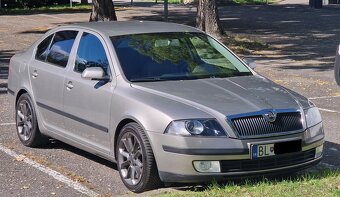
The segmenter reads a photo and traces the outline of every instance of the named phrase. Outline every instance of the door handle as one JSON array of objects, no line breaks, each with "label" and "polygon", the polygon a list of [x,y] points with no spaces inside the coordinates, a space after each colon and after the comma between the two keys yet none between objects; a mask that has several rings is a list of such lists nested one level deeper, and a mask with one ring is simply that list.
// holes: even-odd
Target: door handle
[{"label": "door handle", "polygon": [[32,78],[34,78],[34,79],[38,77],[38,73],[37,70],[34,70],[32,74]]},{"label": "door handle", "polygon": [[70,90],[74,87],[71,81],[70,81],[66,84],[66,88],[69,90]]}]

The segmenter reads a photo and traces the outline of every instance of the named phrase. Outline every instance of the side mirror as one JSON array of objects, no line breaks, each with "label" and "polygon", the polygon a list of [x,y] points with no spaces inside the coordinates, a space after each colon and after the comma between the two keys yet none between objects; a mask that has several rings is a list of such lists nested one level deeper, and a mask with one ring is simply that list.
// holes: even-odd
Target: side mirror
[{"label": "side mirror", "polygon": [[82,73],[81,77],[88,80],[98,80],[107,79],[107,77],[105,77],[105,75],[104,70],[100,67],[88,67],[90,68],[86,68]]},{"label": "side mirror", "polygon": [[250,58],[244,58],[243,60],[250,68],[255,69],[257,65],[256,64],[254,60]]}]

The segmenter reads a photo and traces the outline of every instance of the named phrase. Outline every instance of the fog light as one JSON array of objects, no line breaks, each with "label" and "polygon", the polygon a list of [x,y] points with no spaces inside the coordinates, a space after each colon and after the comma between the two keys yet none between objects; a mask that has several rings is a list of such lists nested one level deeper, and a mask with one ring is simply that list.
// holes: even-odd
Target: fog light
[{"label": "fog light", "polygon": [[318,158],[322,155],[323,151],[323,145],[320,146],[315,149],[315,158]]},{"label": "fog light", "polygon": [[194,164],[194,168],[199,172],[220,172],[220,165],[219,161],[194,161],[193,164]]}]

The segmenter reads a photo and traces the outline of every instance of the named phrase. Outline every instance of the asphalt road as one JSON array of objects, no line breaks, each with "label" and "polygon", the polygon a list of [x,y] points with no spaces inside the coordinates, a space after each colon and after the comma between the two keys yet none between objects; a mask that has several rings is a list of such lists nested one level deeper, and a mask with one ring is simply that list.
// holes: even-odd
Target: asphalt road
[{"label": "asphalt road", "polygon": [[[131,195],[120,180],[115,164],[70,146],[58,141],[52,141],[47,147],[33,149],[25,147],[18,140],[14,123],[13,111],[10,111],[7,96],[7,67],[9,59],[14,53],[25,48],[35,41],[47,29],[60,24],[87,21],[89,16],[88,12],[76,14],[45,14],[21,16],[0,16],[0,196],[88,196],[94,194],[105,196]],[[253,57],[257,59],[258,65],[257,71],[267,77],[312,99],[321,109],[325,127],[326,137],[324,161],[311,170],[318,170],[322,168],[340,168],[340,88],[335,85],[331,66],[332,46],[326,45],[320,51],[324,57],[330,57],[324,66],[328,69],[317,68],[301,69],[301,66],[314,64],[308,59],[297,59],[294,55],[305,50],[299,47],[304,43],[299,43],[292,48],[297,52],[292,52],[290,47],[286,52],[283,48],[281,53],[289,53],[291,57],[261,54]],[[265,14],[263,17],[274,16],[272,12],[276,13],[277,18],[283,17],[285,10],[280,14],[279,9],[275,7],[271,10],[266,10],[260,13],[254,7],[224,8],[221,19],[235,32],[242,34],[247,34],[246,28],[241,25],[252,24],[255,36],[265,39],[269,43],[280,45],[285,42],[279,32],[280,28],[288,31],[286,27],[276,25],[275,21],[265,24],[268,31],[273,30],[273,34],[256,31],[264,26],[256,26],[253,20],[257,20],[254,15]],[[118,12],[119,20],[132,19],[161,19],[158,15],[162,8],[156,6],[130,9]],[[195,11],[191,8],[170,7],[170,13],[176,13],[185,20]],[[161,192],[177,190],[177,187],[173,187],[141,194],[145,196]],[[339,34],[340,27],[334,27],[335,34]],[[236,17],[241,23],[233,23]],[[296,32],[303,34],[303,29]],[[291,68],[283,66],[296,66]],[[284,36],[289,37],[286,32]],[[193,22],[189,20],[185,23]],[[11,157],[8,153],[13,153]]]}]

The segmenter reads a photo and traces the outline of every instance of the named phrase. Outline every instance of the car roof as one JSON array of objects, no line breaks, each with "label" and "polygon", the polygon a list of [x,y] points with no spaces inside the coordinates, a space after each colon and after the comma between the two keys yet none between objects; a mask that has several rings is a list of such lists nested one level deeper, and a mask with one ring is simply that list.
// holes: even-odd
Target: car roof
[{"label": "car roof", "polygon": [[94,30],[108,35],[109,36],[116,36],[134,34],[152,33],[173,32],[202,32],[195,28],[188,26],[180,24],[163,22],[147,21],[110,21],[108,22],[91,22],[74,24],[72,25],[62,26],[59,28],[73,28],[75,29],[80,28],[84,28]]}]

